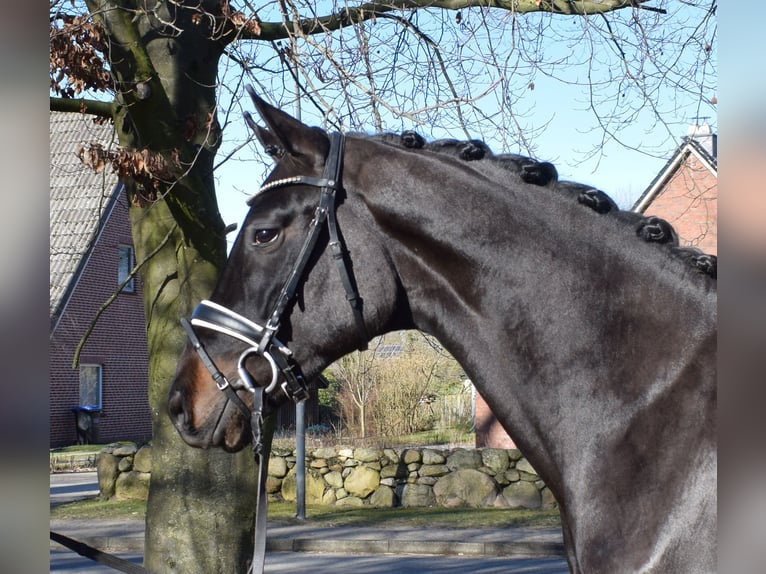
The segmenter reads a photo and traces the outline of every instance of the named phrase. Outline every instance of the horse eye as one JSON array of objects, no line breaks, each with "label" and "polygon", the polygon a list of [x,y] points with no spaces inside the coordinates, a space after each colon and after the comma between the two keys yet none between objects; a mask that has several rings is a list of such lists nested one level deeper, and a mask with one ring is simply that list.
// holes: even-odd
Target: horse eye
[{"label": "horse eye", "polygon": [[276,229],[262,228],[264,229],[256,229],[254,236],[254,241],[255,245],[260,246],[264,246],[271,243],[276,240],[280,232]]}]

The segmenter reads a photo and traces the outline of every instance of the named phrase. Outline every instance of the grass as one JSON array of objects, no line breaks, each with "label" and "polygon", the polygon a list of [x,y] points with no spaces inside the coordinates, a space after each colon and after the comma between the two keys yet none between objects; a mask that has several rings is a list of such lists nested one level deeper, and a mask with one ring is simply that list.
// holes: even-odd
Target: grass
[{"label": "grass", "polygon": [[51,450],[51,456],[88,453],[97,453],[107,445],[84,444],[82,445],[73,445],[52,449]]},{"label": "grass", "polygon": [[[306,511],[307,519],[318,526],[400,527],[417,528],[437,527],[442,528],[501,528],[513,526],[523,526],[544,528],[560,526],[558,510],[519,510],[484,508],[446,508],[440,507],[418,508],[339,508],[331,506],[308,506]],[[296,524],[301,522],[295,517],[295,505],[290,503],[276,503],[269,506],[269,520],[279,524]]]},{"label": "grass", "polygon": [[134,519],[144,519],[146,514],[146,501],[136,501],[102,500],[98,498],[94,498],[60,505],[50,508],[50,519],[113,519],[117,520]]},{"label": "grass", "polygon": [[[560,525],[558,510],[524,510],[457,508],[338,508],[331,506],[321,506],[307,505],[306,516],[310,523],[325,527],[347,526],[424,528],[429,527],[452,528],[501,528],[513,526],[521,526],[541,528],[556,527]],[[58,506],[50,509],[50,519],[145,519],[146,503],[142,501],[123,501],[91,499]],[[285,525],[303,523],[295,517],[295,503],[278,502],[269,504],[269,519],[271,523]]]}]

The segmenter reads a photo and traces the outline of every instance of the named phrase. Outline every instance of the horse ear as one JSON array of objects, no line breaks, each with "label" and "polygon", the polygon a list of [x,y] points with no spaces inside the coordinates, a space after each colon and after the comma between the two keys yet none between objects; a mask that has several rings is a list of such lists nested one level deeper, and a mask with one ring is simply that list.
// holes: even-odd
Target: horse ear
[{"label": "horse ear", "polygon": [[253,102],[261,117],[266,124],[267,128],[256,125],[249,114],[245,113],[245,119],[267,152],[277,160],[287,154],[296,159],[306,159],[311,163],[323,163],[330,142],[323,131],[305,125],[288,114],[270,104],[258,96],[249,84],[246,88]]}]

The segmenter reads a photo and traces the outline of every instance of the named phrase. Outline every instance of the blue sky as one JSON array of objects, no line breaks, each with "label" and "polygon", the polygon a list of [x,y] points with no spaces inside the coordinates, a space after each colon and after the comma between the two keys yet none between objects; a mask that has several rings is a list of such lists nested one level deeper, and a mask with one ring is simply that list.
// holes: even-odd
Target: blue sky
[{"label": "blue sky", "polygon": [[[590,54],[588,45],[579,45],[576,40],[583,27],[579,17],[563,19],[538,16],[545,31],[569,40],[544,47],[545,58],[577,63],[573,65],[564,64],[558,67],[559,80],[539,71],[534,75],[534,89],[524,89],[514,104],[523,108],[521,130],[534,135],[534,157],[555,163],[560,178],[589,184],[606,192],[623,208],[627,209],[651,182],[672,154],[692,123],[707,121],[717,132],[715,107],[705,102],[717,93],[694,94],[687,84],[686,89],[665,85],[652,93],[653,103],[647,106],[628,85],[625,91],[614,62],[614,51],[608,43],[594,55]],[[258,146],[251,144],[240,150],[217,170],[217,191],[220,210],[226,223],[241,223],[247,211],[245,201],[257,188],[268,172],[267,159]],[[596,98],[615,90],[625,97],[615,104],[628,111],[630,118],[614,123],[609,128],[625,145],[605,136],[589,105],[590,94],[586,84],[602,85],[592,91]],[[661,19],[663,27],[651,31],[671,42],[685,19],[699,17],[682,3],[653,2],[678,11]],[[237,110],[230,115],[219,157],[225,155],[247,133]],[[519,149],[502,149],[502,135],[489,133],[470,135],[485,140],[495,152],[529,153]],[[691,50],[672,62],[676,70],[698,69],[698,52]],[[452,137],[466,139],[463,133],[436,129],[427,131],[414,127],[428,137]],[[486,98],[479,103],[483,112],[492,116],[495,104],[493,98]],[[630,41],[630,11],[621,11],[625,24],[625,43]],[[709,66],[706,73],[711,76],[706,83],[716,86],[715,66]],[[710,41],[712,31],[708,27],[695,41]],[[241,108],[254,112],[252,105],[246,97],[240,101]],[[399,131],[402,122],[395,118],[390,123],[392,131]],[[304,116],[304,122],[318,126],[320,120]],[[653,106],[661,112],[664,121],[658,123]],[[649,67],[641,66],[640,72],[652,73]],[[373,132],[375,127],[371,125],[364,131]],[[611,112],[606,105],[605,116]]]}]

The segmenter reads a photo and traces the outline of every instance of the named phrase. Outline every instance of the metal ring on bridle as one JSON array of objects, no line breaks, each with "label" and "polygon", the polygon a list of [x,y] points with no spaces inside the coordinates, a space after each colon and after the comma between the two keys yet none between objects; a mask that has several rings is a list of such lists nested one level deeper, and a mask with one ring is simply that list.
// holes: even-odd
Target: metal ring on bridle
[{"label": "metal ring on bridle", "polygon": [[267,394],[272,393],[276,387],[278,381],[279,369],[272,355],[267,351],[261,351],[256,347],[250,347],[241,354],[238,361],[238,373],[246,388],[251,392],[255,392],[255,386],[249,373],[244,366],[244,361],[251,355],[260,356],[267,360],[272,370],[272,377],[271,381],[266,387],[264,391]]}]

